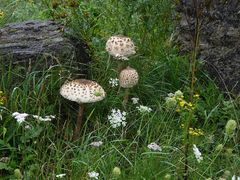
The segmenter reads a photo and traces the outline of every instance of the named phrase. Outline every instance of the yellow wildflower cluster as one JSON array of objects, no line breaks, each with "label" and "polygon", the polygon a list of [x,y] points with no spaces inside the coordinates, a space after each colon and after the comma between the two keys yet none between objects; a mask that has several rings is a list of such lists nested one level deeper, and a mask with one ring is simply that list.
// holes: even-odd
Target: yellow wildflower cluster
[{"label": "yellow wildflower cluster", "polygon": [[[183,92],[182,92],[179,90],[177,91],[173,94],[173,93],[168,94],[168,97],[165,98],[166,102],[166,107],[169,108],[176,108],[176,112],[181,112],[183,110],[193,110],[195,108],[193,103],[191,102],[187,102],[184,98]],[[199,99],[199,94],[195,94],[193,97],[194,98],[194,102]]]},{"label": "yellow wildflower cluster", "polygon": [[3,92],[1,90],[0,92],[0,105],[4,105],[6,101],[6,97],[5,97]]},{"label": "yellow wildflower cluster", "polygon": [[1,9],[0,12],[0,18],[4,17],[4,13]]},{"label": "yellow wildflower cluster", "polygon": [[[194,128],[190,127],[188,131],[189,134],[193,136],[200,136],[204,135],[204,133],[201,129],[197,128]],[[181,124],[181,128],[184,128],[184,124]]]},{"label": "yellow wildflower cluster", "polygon": [[189,128],[189,134],[193,136],[200,136],[204,135],[203,131],[201,129],[193,128]]},{"label": "yellow wildflower cluster", "polygon": [[184,100],[184,96],[181,96],[176,98],[178,106],[177,107],[176,112],[180,112],[180,111],[185,109],[186,110],[193,110],[194,109],[194,105],[190,102],[188,102]]}]

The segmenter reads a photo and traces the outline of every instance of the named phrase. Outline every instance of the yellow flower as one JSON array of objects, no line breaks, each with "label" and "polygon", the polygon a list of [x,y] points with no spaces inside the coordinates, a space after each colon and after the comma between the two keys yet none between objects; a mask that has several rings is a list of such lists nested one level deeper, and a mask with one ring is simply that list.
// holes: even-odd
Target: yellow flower
[{"label": "yellow flower", "polygon": [[180,101],[179,105],[182,107],[185,107],[183,106],[187,103],[184,101]]},{"label": "yellow flower", "polygon": [[0,105],[4,105],[6,101],[6,97],[4,95],[2,91],[0,91]]},{"label": "yellow flower", "polygon": [[188,104],[189,107],[192,107],[193,105],[190,101]]},{"label": "yellow flower", "polygon": [[176,112],[180,112],[181,111],[178,107],[178,109],[176,109]]},{"label": "yellow flower", "polygon": [[204,135],[203,131],[201,129],[189,128],[189,134],[193,136],[200,136]]},{"label": "yellow flower", "polygon": [[0,10],[0,18],[4,17],[4,12]]},{"label": "yellow flower", "polygon": [[199,99],[200,95],[199,94],[195,94],[193,97],[197,99]]}]

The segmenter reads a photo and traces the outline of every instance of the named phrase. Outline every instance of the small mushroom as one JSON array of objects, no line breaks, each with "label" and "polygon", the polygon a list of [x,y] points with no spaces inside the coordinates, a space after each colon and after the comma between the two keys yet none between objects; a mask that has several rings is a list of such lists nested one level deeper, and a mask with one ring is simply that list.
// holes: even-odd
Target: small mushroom
[{"label": "small mushroom", "polygon": [[84,108],[84,103],[91,103],[103,100],[105,98],[106,94],[103,88],[97,83],[93,81],[84,79],[76,79],[76,80],[65,82],[62,86],[60,90],[60,94],[65,98],[71,101],[77,102],[80,106],[79,107],[79,112],[74,133],[73,139],[76,140],[79,136],[80,131],[81,127],[83,114]]},{"label": "small mushroom", "polygon": [[139,78],[139,76],[136,70],[128,66],[127,68],[123,69],[120,73],[119,77],[119,81],[120,87],[122,87],[126,89],[125,92],[123,103],[125,105],[127,104],[128,100],[129,92],[129,88],[131,88],[135,86],[138,82]]},{"label": "small mushroom", "polygon": [[[112,56],[116,59],[119,60],[128,60],[128,57],[136,53],[135,48],[135,46],[132,40],[128,37],[120,35],[116,35],[109,38],[106,44],[106,50],[109,54],[109,59],[111,55]],[[122,69],[122,61],[117,61],[118,65],[118,70],[116,71],[120,72]]]}]

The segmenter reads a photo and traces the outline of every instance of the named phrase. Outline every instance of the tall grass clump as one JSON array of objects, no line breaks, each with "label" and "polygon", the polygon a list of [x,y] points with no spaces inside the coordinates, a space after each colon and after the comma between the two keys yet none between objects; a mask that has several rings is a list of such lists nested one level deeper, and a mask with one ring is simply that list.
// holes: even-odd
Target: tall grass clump
[{"label": "tall grass clump", "polygon": [[[239,166],[240,162],[239,153],[239,102],[234,99],[226,99],[203,69],[197,58],[200,30],[198,22],[196,25],[195,44],[192,56],[181,56],[177,45],[173,43],[174,31],[174,2],[166,0],[145,1],[141,0],[133,1],[98,0],[82,1],[75,0],[65,1],[30,1],[19,1],[4,1],[4,5],[16,9],[12,11],[0,8],[4,15],[0,21],[1,25],[10,22],[32,19],[52,19],[64,24],[66,32],[87,43],[91,61],[87,78],[98,82],[106,92],[106,98],[101,102],[88,105],[85,109],[84,122],[81,127],[80,136],[76,141],[72,140],[77,116],[78,104],[63,99],[59,93],[60,88],[65,81],[73,78],[71,68],[58,64],[41,70],[37,67],[27,72],[27,67],[12,64],[6,65],[1,58],[0,100],[0,176],[9,179],[137,179],[216,179],[223,178],[228,179],[240,177]],[[123,67],[130,66],[137,71],[139,78],[138,82],[128,93],[128,103],[122,103],[126,93],[119,85],[119,61],[109,56],[105,49],[107,41],[110,37],[120,35],[131,38],[134,43],[136,52],[128,60],[121,62]],[[26,11],[22,12],[22,7],[27,7]]]}]

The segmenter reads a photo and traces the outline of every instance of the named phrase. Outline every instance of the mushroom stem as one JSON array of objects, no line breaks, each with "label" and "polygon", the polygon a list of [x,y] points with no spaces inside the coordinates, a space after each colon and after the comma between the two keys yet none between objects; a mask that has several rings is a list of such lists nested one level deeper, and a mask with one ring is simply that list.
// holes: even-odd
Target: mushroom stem
[{"label": "mushroom stem", "polygon": [[76,123],[75,132],[74,130],[73,140],[77,140],[79,138],[81,126],[82,124],[83,115],[84,109],[84,105],[82,104],[80,104],[79,107],[78,117]]},{"label": "mushroom stem", "polygon": [[125,91],[123,102],[124,107],[125,107],[128,101],[129,97],[129,88],[126,88]]},{"label": "mushroom stem", "polygon": [[111,64],[111,60],[110,62],[111,58],[111,56],[109,55],[107,62],[107,66],[106,70],[108,70]]},{"label": "mushroom stem", "polygon": [[120,73],[123,68],[123,64],[121,60],[118,60],[117,63],[118,67],[117,65],[117,71],[119,75]]}]

